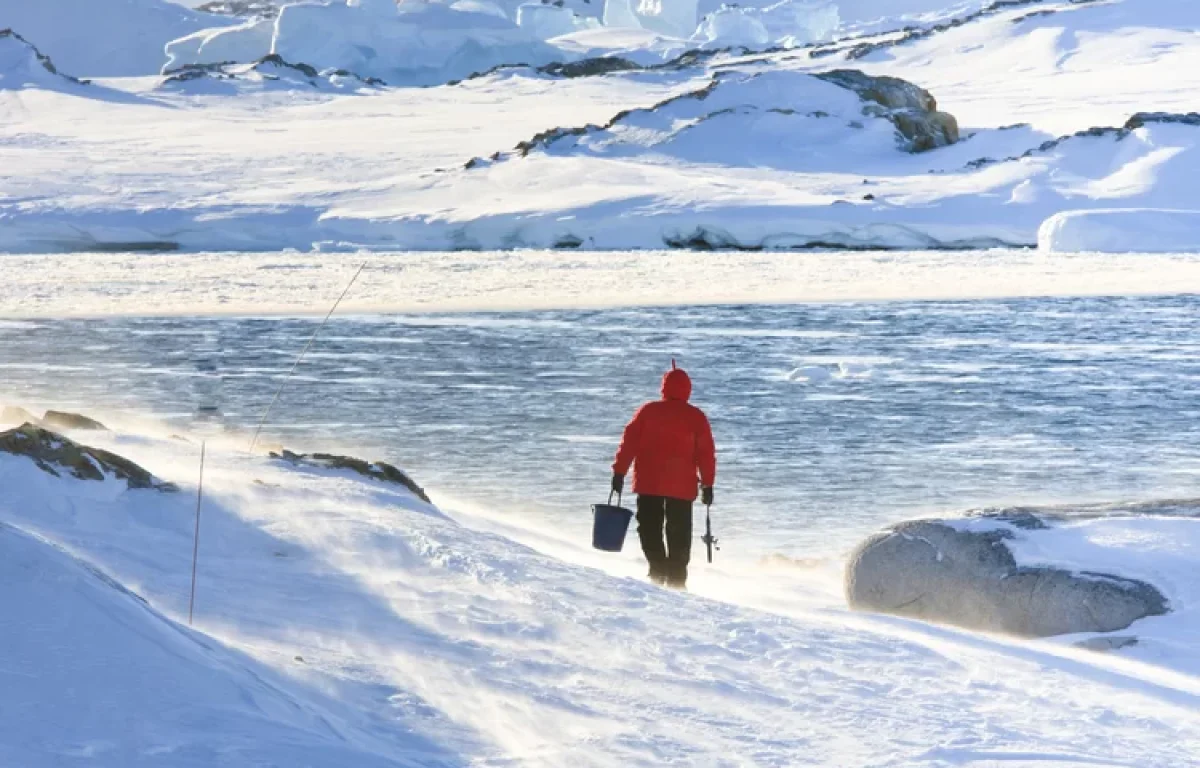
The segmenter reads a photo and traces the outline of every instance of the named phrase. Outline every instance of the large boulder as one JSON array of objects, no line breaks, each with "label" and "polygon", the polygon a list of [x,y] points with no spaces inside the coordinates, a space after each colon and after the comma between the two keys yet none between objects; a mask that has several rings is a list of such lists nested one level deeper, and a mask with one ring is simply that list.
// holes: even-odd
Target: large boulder
[{"label": "large boulder", "polygon": [[160,481],[149,472],[131,461],[107,451],[78,444],[61,435],[31,424],[27,424],[0,434],[0,453],[29,457],[41,470],[59,478],[65,473],[82,480],[103,481],[110,479],[124,480],[130,489],[152,489],[162,491],[179,490],[173,484]]},{"label": "large boulder", "polygon": [[909,151],[920,152],[956,143],[961,136],[955,116],[938,110],[937,101],[930,92],[910,82],[894,77],[869,75],[858,70],[843,69],[815,74],[819,78],[856,92],[868,105],[866,112],[889,119],[903,138]]},{"label": "large boulder", "polygon": [[47,411],[42,420],[43,425],[52,429],[69,429],[95,431],[104,431],[108,429],[103,424],[89,417],[76,413],[56,411]]},{"label": "large boulder", "polygon": [[[965,526],[937,520],[919,520],[898,524],[864,542],[851,556],[846,571],[846,596],[852,609],[898,615],[981,630],[1034,637],[1076,633],[1118,631],[1143,618],[1168,612],[1167,598],[1156,588],[1144,582],[1104,573],[1070,571],[1046,567],[1020,567],[1006,542],[1016,534],[1010,525]],[[1016,522],[1025,527],[1045,525],[1035,517]]]}]

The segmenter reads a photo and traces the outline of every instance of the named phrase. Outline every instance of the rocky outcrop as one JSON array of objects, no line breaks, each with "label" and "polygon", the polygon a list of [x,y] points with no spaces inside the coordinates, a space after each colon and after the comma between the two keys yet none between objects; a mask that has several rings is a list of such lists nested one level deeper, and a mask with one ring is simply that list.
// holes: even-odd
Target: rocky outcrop
[{"label": "rocky outcrop", "polygon": [[1151,584],[1111,574],[1018,566],[1006,542],[1014,536],[1016,527],[1034,528],[1045,523],[1035,518],[969,529],[946,521],[930,520],[903,522],[869,539],[853,553],[846,570],[846,595],[851,608],[962,626],[971,629],[1037,637],[1074,633],[1118,631],[1143,618],[1168,612],[1166,597]]},{"label": "rocky outcrop", "polygon": [[405,473],[393,465],[383,462],[370,462],[352,457],[340,455],[322,453],[302,454],[282,449],[278,452],[271,452],[270,457],[287,461],[292,464],[329,469],[340,469],[349,470],[368,478],[404,487],[426,503],[432,503],[423,489],[419,486]]},{"label": "rocky outcrop", "polygon": [[869,75],[857,70],[840,69],[818,74],[814,76],[853,91],[869,104],[863,111],[891,120],[904,140],[908,151],[920,152],[956,143],[961,136],[955,116],[938,110],[937,101],[930,92],[910,82],[894,77]]},{"label": "rocky outcrop", "polygon": [[[39,73],[50,81],[54,80],[77,85],[87,84],[86,82],[60,72],[51,59],[30,42],[10,28],[0,29],[0,63],[5,67],[22,67]],[[0,87],[3,86],[4,72],[0,69]]]},{"label": "rocky outcrop", "polygon": [[95,420],[77,413],[54,411],[47,411],[41,421],[42,425],[51,429],[67,429],[97,431],[107,431],[107,427],[101,423]]},{"label": "rocky outcrop", "polygon": [[15,429],[0,433],[0,453],[28,457],[43,471],[56,477],[62,477],[64,473],[79,479],[88,481],[123,480],[130,489],[150,489],[167,492],[179,490],[175,485],[159,480],[146,470],[134,463],[113,453],[79,444],[62,435],[31,424],[26,424]]},{"label": "rocky outcrop", "polygon": [[386,84],[377,78],[365,78],[345,70],[330,70],[320,71],[307,64],[290,62],[275,54],[270,54],[249,64],[226,62],[184,65],[164,72],[163,85],[180,85],[204,80],[221,81],[254,81],[270,83],[305,85],[315,88],[344,88],[347,84],[357,87],[378,87]]}]

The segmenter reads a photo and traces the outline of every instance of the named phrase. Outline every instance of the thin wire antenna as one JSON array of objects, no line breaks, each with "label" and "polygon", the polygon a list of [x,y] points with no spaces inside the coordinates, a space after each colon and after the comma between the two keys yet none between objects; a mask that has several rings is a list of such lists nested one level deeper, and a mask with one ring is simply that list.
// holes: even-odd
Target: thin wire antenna
[{"label": "thin wire antenna", "polygon": [[206,447],[206,442],[202,441],[200,463],[200,471],[197,495],[192,571],[191,580],[191,588],[189,604],[189,614],[188,621],[190,627],[193,622],[197,572],[198,548],[201,509],[203,494],[203,482]]},{"label": "thin wire antenna", "polygon": [[258,425],[248,452],[252,455],[262,430],[273,408],[277,402],[284,388],[316,340],[318,336],[367,265],[365,261],[359,268],[322,322],[315,331],[287,374],[277,389],[271,402],[264,413]]}]

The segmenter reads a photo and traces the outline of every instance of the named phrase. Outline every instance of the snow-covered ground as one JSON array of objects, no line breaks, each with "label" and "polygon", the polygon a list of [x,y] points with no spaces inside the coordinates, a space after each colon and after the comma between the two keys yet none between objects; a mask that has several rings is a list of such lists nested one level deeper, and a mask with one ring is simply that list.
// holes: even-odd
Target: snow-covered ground
[{"label": "snow-covered ground", "polygon": [[[644,583],[631,557],[604,558],[549,531],[525,531],[542,544],[532,548],[486,530],[486,519],[447,516],[402,491],[335,472],[304,470],[245,454],[245,442],[209,437],[201,527],[196,634],[178,627],[187,610],[198,451],[196,442],[143,433],[74,435],[135,459],[184,490],[175,496],[48,476],[26,459],[0,455],[1,519],[0,543],[6,577],[0,604],[21,633],[5,632],[4,673],[28,692],[27,709],[0,722],[0,754],[13,764],[38,765],[73,757],[97,766],[247,764],[620,766],[641,765],[1077,765],[1180,766],[1200,749],[1199,686],[1191,668],[1196,635],[1176,635],[1177,648],[1151,641],[1118,654],[1102,655],[1057,643],[989,638],[897,619],[849,614],[838,606],[837,583],[804,568],[765,584],[760,574],[698,564],[691,594],[667,592]],[[1182,558],[1194,539],[1194,521],[1176,521],[1174,529],[1129,526],[1126,537],[1155,535]]]},{"label": "snow-covered ground", "polygon": [[[209,250],[342,249],[360,246],[378,250],[540,247],[611,249],[692,246],[783,248],[810,245],[907,249],[1037,244],[1042,223],[1063,211],[1139,209],[1195,211],[1196,118],[1185,117],[1197,88],[1200,6],[1168,0],[1116,0],[1082,3],[1046,1],[981,9],[981,3],[842,4],[839,42],[746,55],[728,51],[666,68],[567,78],[518,67],[453,85],[326,88],[324,79],[293,77],[264,89],[261,76],[204,75],[180,84],[152,77],[109,80],[86,91],[49,87],[0,89],[0,250],[61,251],[128,246]],[[529,65],[605,51],[648,63],[688,49],[646,29],[588,29],[547,42],[531,36],[521,54],[504,51],[520,28],[479,8],[410,7],[395,20],[424,14],[439,32],[427,44],[448,51],[441,35],[457,35],[479,60],[415,55],[405,71],[428,64],[414,82],[428,83],[514,57]],[[908,79],[932,91],[940,108],[958,117],[964,139],[949,147],[911,155],[890,139],[890,126],[833,88],[813,88],[806,74],[846,66]],[[387,74],[373,54],[393,34],[387,25],[357,18],[367,9],[319,8],[346,37],[294,35],[284,57],[294,64],[353,67],[351,55],[371,58],[360,76]],[[1127,251],[1148,235],[1144,218],[1111,217],[1112,238],[1064,238],[1054,247]],[[609,125],[578,140],[513,148],[550,129],[581,129]],[[720,107],[672,96],[704,91],[719,78]],[[251,31],[255,55],[266,54],[264,25]],[[936,30],[896,44],[905,26]],[[1185,232],[1171,247],[1192,251]],[[243,51],[221,47],[218,59]],[[287,40],[272,32],[275,49]],[[357,37],[383,36],[369,45]]]}]

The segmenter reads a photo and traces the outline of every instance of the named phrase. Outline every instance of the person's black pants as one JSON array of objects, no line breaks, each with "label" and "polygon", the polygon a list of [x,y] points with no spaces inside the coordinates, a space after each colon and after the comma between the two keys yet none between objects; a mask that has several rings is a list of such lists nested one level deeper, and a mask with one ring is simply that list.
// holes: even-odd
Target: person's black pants
[{"label": "person's black pants", "polygon": [[[693,502],[660,496],[639,495],[637,502],[638,533],[643,551],[649,564],[649,577],[653,582],[679,588],[686,586],[692,541],[693,523]],[[664,524],[667,543],[664,547]]]}]

